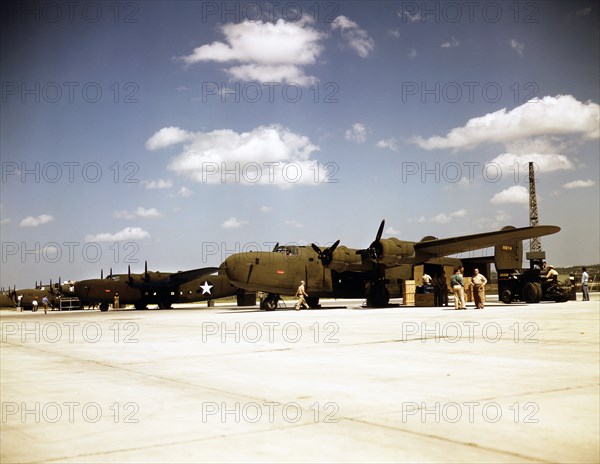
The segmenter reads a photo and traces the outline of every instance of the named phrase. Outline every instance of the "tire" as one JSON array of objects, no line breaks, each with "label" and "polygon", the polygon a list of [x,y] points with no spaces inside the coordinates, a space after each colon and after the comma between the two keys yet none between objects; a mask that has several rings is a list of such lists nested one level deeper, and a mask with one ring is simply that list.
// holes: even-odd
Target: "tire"
[{"label": "tire", "polygon": [[146,308],[146,304],[144,303],[136,303],[134,306],[136,310],[145,310]]},{"label": "tire", "polygon": [[167,302],[159,302],[158,304],[158,308],[162,310],[167,309],[172,309],[172,307],[171,303]]},{"label": "tire", "polygon": [[304,300],[306,300],[306,302],[311,309],[315,309],[320,307],[319,304],[319,297],[308,297]]},{"label": "tire", "polygon": [[104,302],[105,303],[100,303],[100,309],[103,313],[104,312],[108,311],[109,307],[108,303]]},{"label": "tire", "polygon": [[500,296],[500,300],[504,303],[506,304],[510,304],[512,301],[512,294],[510,290],[506,289],[504,290],[503,290]]},{"label": "tire", "polygon": [[277,308],[279,299],[279,295],[269,294],[268,295],[261,303],[260,308],[265,310],[268,311],[275,311]]},{"label": "tire", "polygon": [[541,292],[538,288],[535,283],[527,282],[523,287],[521,294],[524,301],[531,304],[534,303],[538,303],[540,300]]},{"label": "tire", "polygon": [[376,308],[383,307],[387,307],[389,300],[389,292],[384,285],[372,285],[367,294],[367,306]]}]

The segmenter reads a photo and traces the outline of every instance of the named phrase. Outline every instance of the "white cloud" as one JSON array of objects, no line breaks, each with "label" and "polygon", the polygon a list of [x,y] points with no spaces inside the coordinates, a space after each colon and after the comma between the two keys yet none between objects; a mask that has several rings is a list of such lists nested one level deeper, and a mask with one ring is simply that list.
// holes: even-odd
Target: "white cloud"
[{"label": "white cloud", "polygon": [[455,218],[459,218],[466,217],[467,213],[466,209],[461,209],[456,211],[448,213],[440,213],[427,219],[425,216],[421,216],[418,218],[412,218],[407,221],[410,223],[423,223],[430,222],[428,223],[446,224],[450,222]]},{"label": "white cloud", "polygon": [[409,49],[408,56],[411,59],[417,58],[418,54],[417,50],[413,47]]},{"label": "white cloud", "polygon": [[182,151],[168,164],[168,169],[202,183],[212,184],[225,183],[239,183],[247,185],[276,185],[282,188],[291,187],[295,185],[310,185],[324,182],[329,174],[325,168],[316,166],[316,162],[309,157],[318,148],[306,137],[295,133],[280,125],[258,126],[249,132],[239,133],[229,129],[222,129],[209,132],[195,132],[183,145]]},{"label": "white cloud", "polygon": [[5,219],[0,220],[0,225],[2,225],[7,224],[11,222],[11,219],[7,218],[3,218]]},{"label": "white cloud", "polygon": [[154,135],[147,140],[145,145],[147,150],[156,150],[164,148],[173,144],[177,144],[189,139],[192,135],[192,134],[177,127],[170,126],[172,127],[165,127],[156,132]]},{"label": "white cloud", "polygon": [[398,141],[394,138],[387,138],[389,139],[385,139],[379,140],[376,144],[377,148],[388,149],[394,151],[398,151],[399,147],[398,146]]},{"label": "white cloud", "polygon": [[127,227],[122,230],[113,234],[109,233],[101,233],[94,235],[90,234],[85,236],[85,240],[88,242],[109,242],[131,240],[139,240],[150,237],[150,234],[146,231],[138,227]]},{"label": "white cloud", "polygon": [[429,219],[429,222],[441,224],[446,224],[450,222],[455,218],[465,217],[467,213],[465,209],[461,209],[454,212],[448,214],[444,213],[441,213]]},{"label": "white cloud", "polygon": [[405,9],[406,10],[399,11],[397,12],[397,16],[401,18],[402,18],[404,22],[406,18],[407,19],[411,22],[416,22],[421,20],[421,16],[420,11],[416,11],[415,13],[412,13]]},{"label": "white cloud", "polygon": [[515,39],[511,39],[510,44],[511,48],[516,51],[519,56],[522,56],[524,51],[525,45]]},{"label": "white cloud", "polygon": [[246,221],[241,221],[234,217],[230,217],[230,218],[223,222],[221,226],[222,228],[229,229],[234,229],[239,228],[243,225],[247,223]]},{"label": "white cloud", "polygon": [[192,191],[188,188],[184,186],[180,188],[178,192],[178,195],[185,198],[189,197],[192,195]]},{"label": "white cloud", "polygon": [[302,228],[303,226],[304,225],[295,220],[286,220],[285,223],[286,225],[298,228]]},{"label": "white cloud", "polygon": [[395,227],[390,226],[385,229],[386,234],[391,235],[400,235],[401,233],[401,231],[394,228]]},{"label": "white cloud", "polygon": [[346,140],[356,143],[363,143],[367,140],[367,136],[370,131],[364,124],[360,123],[353,124],[351,129],[346,130],[345,135]]},{"label": "white cloud", "polygon": [[388,31],[388,35],[389,35],[395,38],[396,39],[400,39],[401,33],[400,35],[400,30],[396,28],[397,29],[392,29]]},{"label": "white cloud", "polygon": [[452,129],[446,136],[434,136],[424,140],[420,136],[411,138],[411,142],[427,150],[449,148],[472,148],[484,142],[499,143],[505,143],[530,137],[549,135],[581,134],[586,138],[591,139],[598,138],[600,131],[600,114],[599,105],[589,101],[585,103],[580,102],[570,95],[560,95],[555,97],[547,96],[535,102],[528,102],[509,111],[504,108],[495,112],[468,120],[465,126]]},{"label": "white cloud", "polygon": [[320,41],[326,36],[312,27],[313,21],[306,16],[299,21],[289,23],[280,18],[276,23],[257,21],[247,21],[222,25],[220,29],[225,38],[225,42],[215,42],[195,48],[192,54],[181,58],[188,64],[209,61],[238,64],[226,70],[233,77],[244,80],[257,80],[263,82],[283,82],[309,85],[317,80],[312,76],[308,76],[304,73],[303,66],[314,64],[323,51]]},{"label": "white cloud", "polygon": [[164,189],[171,188],[173,184],[171,180],[157,179],[159,180],[142,181],[142,183],[145,187],[147,189]]},{"label": "white cloud", "polygon": [[576,15],[581,16],[585,16],[589,15],[592,11],[592,9],[588,7],[582,9],[580,9],[576,11]]},{"label": "white cloud", "polygon": [[260,208],[260,212],[264,214],[271,212],[273,209],[272,207],[262,206]]},{"label": "white cloud", "polygon": [[528,205],[529,199],[529,194],[527,189],[523,186],[512,186],[494,195],[491,200],[491,203],[496,204],[517,204]]},{"label": "white cloud", "polygon": [[441,44],[441,48],[448,48],[457,47],[460,45],[460,41],[458,41],[453,35],[450,40],[445,42]]},{"label": "white cloud", "polygon": [[113,211],[113,216],[116,218],[128,219],[141,218],[158,218],[163,217],[156,208],[152,208],[146,209],[142,207],[138,207],[135,212],[130,212],[126,210]]},{"label": "white cloud", "polygon": [[562,188],[568,189],[587,188],[592,187],[597,184],[596,183],[596,182],[590,179],[586,180],[578,180],[569,182],[564,184]]},{"label": "white cloud", "polygon": [[27,217],[20,222],[20,227],[37,227],[54,221],[54,217],[47,214],[43,214],[36,217],[30,216]]},{"label": "white cloud", "polygon": [[511,176],[517,179],[527,177],[528,169],[528,163],[533,162],[539,172],[550,172],[564,170],[572,170],[574,167],[570,160],[564,155],[548,153],[537,153],[519,154],[505,153],[498,156],[491,161],[499,166],[503,175]]},{"label": "white cloud", "polygon": [[339,29],[343,38],[350,47],[356,51],[361,58],[366,58],[374,48],[375,43],[366,30],[360,28],[357,23],[342,15],[335,18],[331,24],[332,31]]}]

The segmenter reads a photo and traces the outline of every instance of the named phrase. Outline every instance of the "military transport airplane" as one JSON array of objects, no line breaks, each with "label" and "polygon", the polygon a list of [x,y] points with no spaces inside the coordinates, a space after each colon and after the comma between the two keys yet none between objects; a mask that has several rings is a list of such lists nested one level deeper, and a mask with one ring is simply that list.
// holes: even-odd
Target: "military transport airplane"
[{"label": "military transport airplane", "polygon": [[305,280],[309,306],[316,307],[320,297],[349,298],[365,298],[369,307],[386,307],[390,298],[402,296],[402,281],[412,279],[414,265],[426,263],[439,266],[451,264],[455,266],[461,261],[447,256],[474,250],[507,244],[513,245],[523,240],[557,233],[561,229],[556,226],[540,226],[519,228],[507,227],[498,231],[441,239],[429,236],[425,237],[419,242],[405,241],[394,238],[382,239],[385,220],[381,224],[374,240],[367,249],[352,249],[340,245],[339,239],[330,247],[323,249],[312,243],[310,247],[300,246],[278,246],[271,252],[247,252],[235,254],[226,259],[224,268],[232,284],[245,290],[267,292],[267,296],[261,303],[261,309],[275,310],[281,295],[294,295],[301,280]]},{"label": "military transport airplane", "polygon": [[[36,282],[34,288],[13,290],[10,294],[11,299],[24,310],[31,310],[33,307],[33,300],[36,299],[40,308],[42,304],[42,300],[44,296],[48,298],[51,307],[58,307],[59,303],[59,298],[63,296],[71,296],[73,290],[72,285],[68,284],[52,283],[52,279],[49,284],[43,284],[42,281]],[[61,281],[59,277],[59,282]]]},{"label": "military transport airplane", "polygon": [[212,300],[237,294],[238,289],[231,284],[221,269],[213,267],[203,268],[173,273],[149,272],[146,261],[144,274],[132,274],[129,267],[127,274],[110,274],[105,278],[95,279],[84,280],[76,282],[74,293],[80,300],[82,306],[92,306],[99,305],[102,311],[107,311],[110,304],[114,302],[115,296],[119,296],[119,305],[133,304],[136,309],[144,309],[150,304],[156,304],[162,309],[170,308],[173,303],[179,303]]}]

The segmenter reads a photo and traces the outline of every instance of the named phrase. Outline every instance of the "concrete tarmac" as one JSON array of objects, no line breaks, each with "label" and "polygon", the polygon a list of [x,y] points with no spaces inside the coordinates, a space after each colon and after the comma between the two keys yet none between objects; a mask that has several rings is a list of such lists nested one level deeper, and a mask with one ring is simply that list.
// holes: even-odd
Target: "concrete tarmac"
[{"label": "concrete tarmac", "polygon": [[294,311],[292,305],[274,312],[220,305],[209,309],[204,305],[162,310],[89,311],[36,313],[1,310],[1,462],[346,462],[600,462],[599,429],[599,301],[597,292],[590,302],[544,303],[532,305],[489,302],[484,310],[455,311],[450,309],[402,307],[362,309],[358,300],[325,302],[322,310]]}]

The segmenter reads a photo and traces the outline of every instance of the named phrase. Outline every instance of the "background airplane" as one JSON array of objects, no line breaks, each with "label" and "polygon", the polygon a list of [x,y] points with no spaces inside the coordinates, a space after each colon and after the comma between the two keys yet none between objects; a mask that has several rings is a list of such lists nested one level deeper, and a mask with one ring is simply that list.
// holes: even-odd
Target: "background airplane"
[{"label": "background airplane", "polygon": [[144,309],[150,304],[155,304],[162,309],[170,308],[173,303],[179,303],[212,300],[237,294],[238,289],[231,284],[224,272],[214,267],[202,268],[174,273],[148,272],[146,261],[144,274],[132,274],[129,268],[127,274],[111,274],[104,278],[83,280],[75,283],[74,293],[79,299],[82,306],[94,306],[99,305],[102,311],[107,311],[110,304],[114,304],[115,296],[118,296],[120,305],[132,304],[137,309]]},{"label": "background airplane", "polygon": [[319,297],[351,298],[365,297],[369,307],[385,307],[391,298],[402,296],[402,281],[412,279],[413,266],[424,263],[441,268],[445,265],[457,266],[461,261],[455,258],[448,258],[449,255],[505,244],[514,245],[523,240],[557,233],[561,229],[556,226],[541,226],[518,228],[507,227],[498,231],[440,239],[428,236],[417,242],[405,241],[394,238],[382,239],[385,221],[382,221],[374,240],[367,249],[354,249],[339,245],[340,239],[324,250],[312,243],[310,247],[294,246],[279,246],[272,252],[249,252],[234,254],[226,259],[224,268],[232,284],[245,290],[268,292],[267,296],[261,303],[261,309],[276,309],[280,295],[294,295],[301,280],[306,281],[307,303],[312,307],[317,306]]}]

